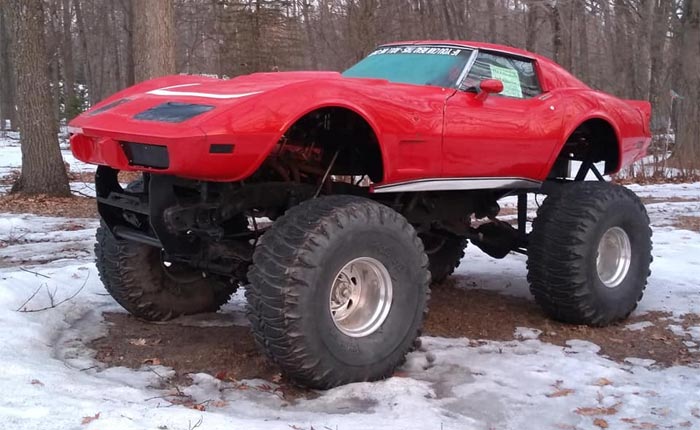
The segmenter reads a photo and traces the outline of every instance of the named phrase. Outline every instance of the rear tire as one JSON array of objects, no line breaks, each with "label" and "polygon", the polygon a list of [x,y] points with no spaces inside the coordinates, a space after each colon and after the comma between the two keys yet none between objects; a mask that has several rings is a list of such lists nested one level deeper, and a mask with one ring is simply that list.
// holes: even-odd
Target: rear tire
[{"label": "rear tire", "polygon": [[422,241],[429,260],[429,270],[431,274],[431,284],[434,285],[442,284],[454,271],[459,265],[465,254],[465,249],[468,243],[467,239],[455,235],[429,232],[419,235]]},{"label": "rear tire", "polygon": [[279,365],[286,376],[296,383],[310,387],[324,389],[352,382],[377,380],[388,377],[405,359],[420,332],[427,300],[429,279],[428,260],[414,229],[402,216],[389,208],[364,198],[340,195],[333,195],[307,201],[291,209],[274,223],[262,238],[255,252],[248,277],[251,284],[247,287],[248,312],[255,337],[270,358]]},{"label": "rear tire", "polygon": [[554,319],[568,323],[604,326],[626,319],[642,297],[650,273],[651,253],[651,231],[646,210],[637,196],[625,187],[602,182],[579,182],[564,185],[546,199],[538,211],[528,245],[528,278],[532,294],[546,313]]},{"label": "rear tire", "polygon": [[231,284],[219,278],[203,278],[201,271],[176,263],[167,268],[162,261],[160,249],[130,241],[117,239],[106,227],[102,226],[97,229],[95,250],[97,270],[106,289],[117,302],[134,316],[150,321],[163,321],[180,316],[208,312],[214,312],[227,302],[236,289],[238,284]]}]

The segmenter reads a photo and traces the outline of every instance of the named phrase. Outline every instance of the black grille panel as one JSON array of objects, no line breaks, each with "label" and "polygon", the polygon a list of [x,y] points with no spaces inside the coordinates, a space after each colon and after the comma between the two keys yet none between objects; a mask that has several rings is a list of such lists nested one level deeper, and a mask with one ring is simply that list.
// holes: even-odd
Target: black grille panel
[{"label": "black grille panel", "polygon": [[128,160],[130,165],[146,167],[158,169],[167,169],[169,166],[169,154],[166,146],[128,142],[120,142],[121,145]]}]

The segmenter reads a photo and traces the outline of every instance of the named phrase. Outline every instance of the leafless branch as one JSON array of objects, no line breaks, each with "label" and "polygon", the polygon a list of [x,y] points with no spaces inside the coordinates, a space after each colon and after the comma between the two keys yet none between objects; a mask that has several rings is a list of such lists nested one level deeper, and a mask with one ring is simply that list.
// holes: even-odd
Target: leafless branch
[{"label": "leafless branch", "polygon": [[49,279],[51,279],[51,277],[34,271],[30,270],[20,266],[20,270],[25,272],[29,273]]},{"label": "leafless branch", "polygon": [[[55,300],[55,296],[57,291],[56,287],[52,292],[47,284],[42,284],[20,307],[15,311],[25,313],[33,313],[55,308],[75,298],[85,287],[89,278],[90,273],[88,271],[88,274],[80,287],[74,293],[62,300],[58,301]],[[49,300],[49,305],[44,307],[33,309],[27,309],[26,307],[36,295],[42,287],[45,287]]]}]

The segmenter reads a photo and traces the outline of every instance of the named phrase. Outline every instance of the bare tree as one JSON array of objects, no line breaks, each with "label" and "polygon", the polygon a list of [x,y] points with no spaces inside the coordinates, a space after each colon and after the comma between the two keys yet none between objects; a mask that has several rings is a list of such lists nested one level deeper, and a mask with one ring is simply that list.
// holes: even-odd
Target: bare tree
[{"label": "bare tree", "polygon": [[15,75],[11,66],[9,44],[10,46],[10,34],[7,16],[8,12],[6,3],[0,2],[0,130],[6,129],[6,122],[9,121],[11,129],[16,127],[16,117],[14,83]]},{"label": "bare tree", "polygon": [[678,123],[678,158],[686,164],[690,164],[694,167],[700,163],[700,22],[700,0],[687,0],[684,7],[683,21],[680,31],[681,49],[679,55],[679,84],[678,89],[681,96]]},{"label": "bare tree", "polygon": [[47,63],[47,55],[44,36],[44,13],[42,0],[8,0],[11,25],[13,37],[11,46],[13,66],[16,71],[17,93],[23,95],[17,99],[21,138],[22,167],[20,176],[12,188],[12,192],[20,192],[28,194],[44,194],[60,196],[70,196],[68,181],[57,140],[57,124],[54,115]]},{"label": "bare tree", "polygon": [[172,74],[176,72],[175,49],[174,14],[173,0],[141,0],[131,2],[131,18],[133,35],[132,42],[132,47],[134,55],[134,69],[135,81],[139,82],[163,75]]},{"label": "bare tree", "polygon": [[66,119],[70,120],[77,112],[78,108],[76,105],[78,102],[76,97],[74,88],[75,82],[75,70],[73,56],[72,19],[72,9],[71,0],[62,0],[62,53],[64,99]]}]

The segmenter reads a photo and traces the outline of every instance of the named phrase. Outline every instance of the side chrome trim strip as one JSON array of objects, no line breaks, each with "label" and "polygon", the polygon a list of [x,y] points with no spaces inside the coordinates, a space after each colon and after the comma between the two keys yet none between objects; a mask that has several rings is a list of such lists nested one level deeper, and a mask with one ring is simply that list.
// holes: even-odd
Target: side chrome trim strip
[{"label": "side chrome trim strip", "polygon": [[462,190],[498,189],[521,188],[539,188],[542,182],[524,178],[494,177],[492,178],[430,178],[393,184],[382,185],[374,187],[372,193],[404,192],[435,191]]}]

